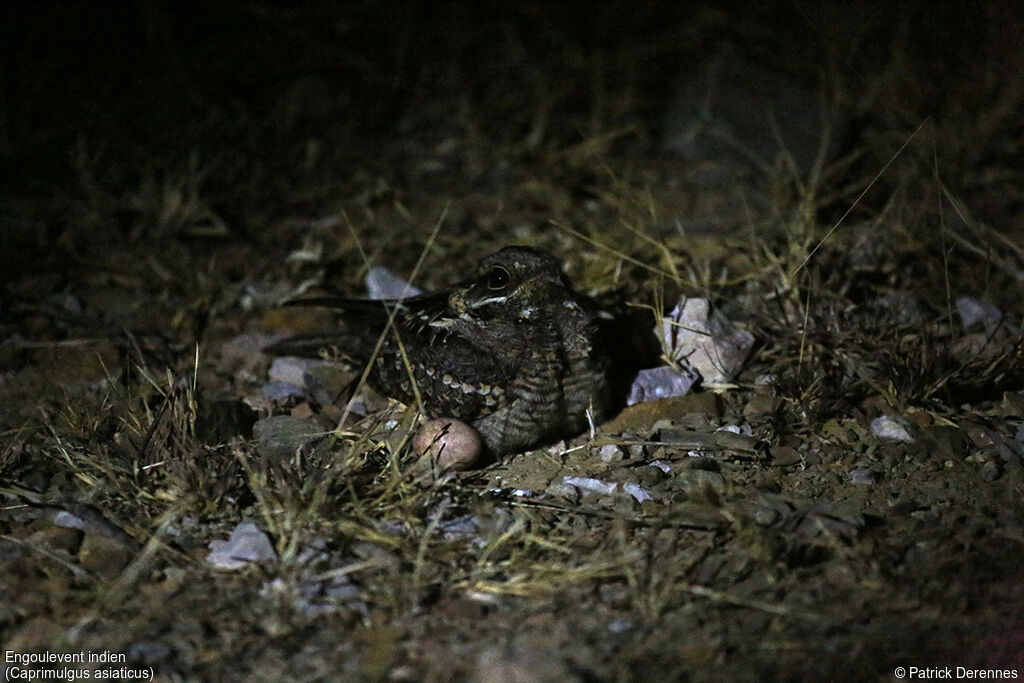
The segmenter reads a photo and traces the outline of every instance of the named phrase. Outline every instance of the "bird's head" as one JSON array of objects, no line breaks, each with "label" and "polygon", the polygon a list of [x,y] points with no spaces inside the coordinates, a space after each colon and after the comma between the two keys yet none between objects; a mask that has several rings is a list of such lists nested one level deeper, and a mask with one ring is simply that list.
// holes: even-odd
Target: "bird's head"
[{"label": "bird's head", "polygon": [[562,271],[560,262],[547,252],[530,247],[512,246],[503,249],[483,259],[473,274],[454,288],[449,298],[449,305],[463,320],[526,322],[544,318],[553,306],[561,306],[565,300],[571,299],[572,290]]}]

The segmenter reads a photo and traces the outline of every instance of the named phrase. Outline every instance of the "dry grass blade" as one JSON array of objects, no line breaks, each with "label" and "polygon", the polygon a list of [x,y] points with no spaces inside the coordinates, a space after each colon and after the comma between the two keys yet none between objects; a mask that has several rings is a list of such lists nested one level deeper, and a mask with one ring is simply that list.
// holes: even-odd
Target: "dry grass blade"
[{"label": "dry grass blade", "polygon": [[[398,311],[397,307],[391,310],[384,328],[357,383],[357,389],[364,386],[371,371],[375,360],[389,335],[394,334],[394,321]],[[441,214],[435,222],[434,226],[419,256],[406,285],[407,292],[415,280],[429,251],[437,238],[448,212],[447,204]],[[422,399],[420,398],[418,386],[403,347],[401,351],[403,360],[411,382],[418,406],[422,409]],[[346,405],[338,425],[339,429],[346,421],[350,413],[355,394],[354,392],[353,397]],[[366,255],[360,246],[360,251],[365,261]],[[370,265],[367,260],[366,265]]]},{"label": "dry grass blade", "polygon": [[922,128],[929,122],[925,118],[889,159],[837,221],[833,225],[797,267],[791,275],[795,276],[799,271],[803,269],[821,247],[832,235],[859,204],[871,189],[899,157]]}]

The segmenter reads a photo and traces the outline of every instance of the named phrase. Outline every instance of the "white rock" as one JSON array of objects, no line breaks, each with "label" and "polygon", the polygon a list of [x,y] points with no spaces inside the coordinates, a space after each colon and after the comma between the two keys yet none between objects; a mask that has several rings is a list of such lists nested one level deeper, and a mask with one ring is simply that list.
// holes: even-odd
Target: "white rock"
[{"label": "white rock", "polygon": [[421,290],[411,285],[405,280],[384,267],[376,266],[370,268],[365,278],[365,285],[370,299],[400,299],[419,295]]},{"label": "white rock", "polygon": [[594,478],[582,477],[565,476],[562,481],[566,485],[575,487],[585,492],[590,492],[602,494],[613,494],[617,489],[619,485],[615,482],[606,482]]},{"label": "white rock", "polygon": [[85,522],[79,517],[71,513],[64,511],[59,511],[54,516],[52,520],[53,524],[66,528],[85,530],[86,526]]},{"label": "white rock", "polygon": [[651,500],[652,498],[648,492],[641,486],[635,483],[623,483],[623,491],[633,496],[636,501],[641,503],[647,500]]},{"label": "white rock", "polygon": [[717,432],[723,432],[723,431],[746,436],[753,436],[753,430],[750,424],[744,423],[740,425],[727,425],[720,427],[715,430]]},{"label": "white rock", "polygon": [[687,364],[699,372],[705,384],[728,383],[741,368],[755,340],[751,333],[735,326],[718,311],[711,311],[709,301],[703,298],[683,298],[662,322],[660,331],[664,347],[674,361]]},{"label": "white rock", "polygon": [[668,365],[640,370],[633,382],[626,405],[634,405],[642,402],[685,395],[700,378],[695,370],[684,366],[683,370],[678,370]]},{"label": "white rock", "polygon": [[886,415],[882,415],[872,421],[871,428],[874,435],[880,438],[905,442],[913,442],[914,438],[910,432],[909,427],[900,420],[896,418]]},{"label": "white rock", "polygon": [[232,570],[238,569],[252,562],[271,562],[277,560],[277,555],[267,535],[251,522],[240,522],[232,532],[227,541],[219,540],[211,541],[209,545],[211,551],[205,558],[208,563],[219,569]]}]

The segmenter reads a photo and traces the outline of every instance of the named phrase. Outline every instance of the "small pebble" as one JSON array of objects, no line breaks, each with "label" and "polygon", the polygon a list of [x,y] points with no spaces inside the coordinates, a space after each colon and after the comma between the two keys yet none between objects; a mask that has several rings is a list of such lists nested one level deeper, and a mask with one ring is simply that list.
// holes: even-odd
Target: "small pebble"
[{"label": "small pebble", "polygon": [[436,418],[427,421],[413,439],[413,449],[427,456],[442,470],[462,471],[472,466],[479,457],[483,446],[480,435],[471,425],[453,418]]},{"label": "small pebble", "polygon": [[594,478],[587,477],[565,476],[563,479],[563,483],[568,486],[576,487],[585,493],[595,493],[608,495],[614,493],[618,487],[618,483],[614,482],[607,482]]},{"label": "small pebble", "polygon": [[636,501],[641,503],[645,501],[652,500],[652,498],[648,491],[636,483],[626,482],[628,483],[623,484],[623,491],[632,496]]},{"label": "small pebble", "polygon": [[990,461],[983,464],[980,471],[981,477],[984,481],[992,482],[999,478],[1002,473],[1002,471],[998,463]]},{"label": "small pebble", "polygon": [[233,570],[241,568],[250,562],[265,563],[276,560],[277,556],[269,537],[252,522],[240,522],[232,532],[228,540],[214,540],[209,543],[210,552],[206,557],[206,562],[218,569]]},{"label": "small pebble", "polygon": [[969,297],[961,297],[956,300],[956,306],[964,327],[969,328],[979,323],[997,323],[1002,319],[1003,315],[999,309],[991,304]]},{"label": "small pebble", "polygon": [[740,425],[727,425],[720,427],[715,430],[717,432],[727,432],[747,436],[753,436],[753,429],[749,424],[745,423]]},{"label": "small pebble", "polygon": [[609,632],[614,634],[623,633],[633,629],[634,626],[632,622],[626,619],[615,619],[608,624],[607,629]]},{"label": "small pebble", "polygon": [[875,485],[875,474],[868,468],[855,468],[850,473],[850,479],[853,484],[864,485]]},{"label": "small pebble", "polygon": [[614,444],[607,444],[599,449],[599,455],[602,462],[609,462],[622,460],[624,457],[623,449],[619,446]]}]

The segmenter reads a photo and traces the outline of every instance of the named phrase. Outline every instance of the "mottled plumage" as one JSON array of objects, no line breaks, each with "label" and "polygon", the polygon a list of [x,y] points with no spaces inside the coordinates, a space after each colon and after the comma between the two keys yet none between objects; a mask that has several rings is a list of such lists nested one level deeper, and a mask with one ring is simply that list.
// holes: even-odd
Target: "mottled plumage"
[{"label": "mottled plumage", "polygon": [[[295,303],[331,306],[339,310],[342,327],[329,333],[288,339],[270,349],[276,353],[307,353],[332,346],[361,363],[369,362],[380,342],[368,379],[375,390],[412,405],[418,399],[429,416],[458,418],[475,426],[493,454],[513,453],[582,432],[586,427],[588,409],[596,421],[606,417],[613,403],[608,378],[610,359],[600,332],[600,315],[593,301],[575,292],[561,271],[560,263],[547,252],[527,247],[507,247],[485,258],[470,277],[442,291],[397,301],[319,299]],[[388,334],[380,336],[394,316]]]}]

